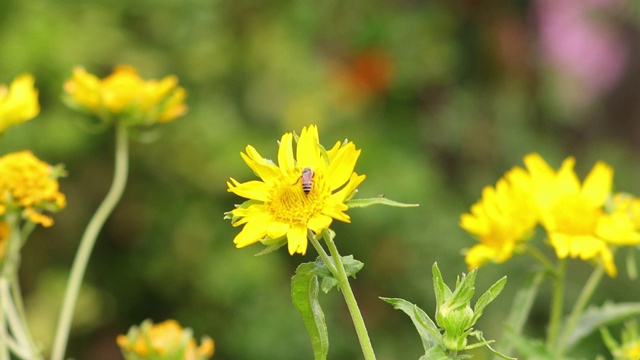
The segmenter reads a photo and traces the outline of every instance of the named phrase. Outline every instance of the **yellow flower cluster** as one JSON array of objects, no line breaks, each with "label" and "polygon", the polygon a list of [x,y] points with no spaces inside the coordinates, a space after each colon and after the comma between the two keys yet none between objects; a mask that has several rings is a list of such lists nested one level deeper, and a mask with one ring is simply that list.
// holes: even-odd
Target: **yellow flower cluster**
[{"label": "yellow flower cluster", "polygon": [[4,133],[6,129],[14,125],[24,122],[33,118],[38,114],[40,109],[38,101],[38,92],[34,87],[35,78],[27,73],[18,77],[12,82],[8,88],[6,85],[0,85],[0,134]]},{"label": "yellow flower cluster", "polygon": [[232,178],[228,184],[228,191],[250,200],[230,212],[234,226],[244,225],[242,231],[235,237],[234,242],[239,249],[259,241],[267,245],[283,240],[287,242],[289,254],[299,253],[305,255],[307,248],[307,234],[309,230],[317,234],[329,228],[334,219],[350,223],[350,218],[345,212],[348,208],[345,202],[365,179],[365,175],[359,175],[353,171],[360,153],[352,142],[337,142],[328,152],[320,145],[318,131],[315,124],[303,129],[297,142],[295,159],[293,148],[294,134],[285,132],[280,141],[278,155],[279,166],[264,158],[251,146],[246,146],[246,153],[240,153],[246,164],[262,179],[241,183]]},{"label": "yellow flower cluster", "polygon": [[64,207],[66,203],[65,196],[59,192],[59,186],[54,169],[51,165],[41,161],[28,151],[22,151],[0,156],[0,217],[8,211],[17,211],[31,221],[47,227],[53,225],[53,219],[40,213],[44,210],[55,211]]},{"label": "yellow flower cluster", "polygon": [[71,79],[64,84],[64,89],[67,94],[65,98],[66,103],[73,108],[78,108],[93,113],[106,122],[122,121],[130,125],[148,125],[158,122],[169,122],[186,113],[187,108],[184,102],[186,95],[185,89],[179,86],[177,76],[168,76],[160,80],[150,80],[146,81],[139,76],[136,69],[130,66],[122,65],[115,68],[112,74],[102,80],[80,67],[75,68]]},{"label": "yellow flower cluster", "polygon": [[500,263],[509,259],[528,238],[539,223],[545,230],[549,244],[553,247],[558,258],[576,258],[601,261],[608,275],[615,276],[617,271],[613,258],[612,247],[640,244],[640,204],[620,197],[609,212],[605,206],[611,198],[613,171],[611,167],[602,162],[596,163],[582,184],[574,170],[575,161],[572,157],[565,159],[559,170],[555,171],[537,154],[528,154],[524,160],[526,168],[515,167],[500,180],[495,188],[489,187],[484,188],[482,199],[471,208],[471,213],[461,215],[460,224],[462,228],[477,236],[480,242],[467,252],[465,260],[471,269],[490,261]]},{"label": "yellow flower cluster", "polygon": [[140,327],[134,326],[130,329],[127,335],[118,335],[117,342],[127,360],[133,359],[158,360],[205,360],[210,358],[214,352],[214,343],[212,339],[204,337],[200,346],[197,346],[190,329],[183,329],[177,321],[173,320],[168,320],[154,325],[149,319],[142,323]]}]

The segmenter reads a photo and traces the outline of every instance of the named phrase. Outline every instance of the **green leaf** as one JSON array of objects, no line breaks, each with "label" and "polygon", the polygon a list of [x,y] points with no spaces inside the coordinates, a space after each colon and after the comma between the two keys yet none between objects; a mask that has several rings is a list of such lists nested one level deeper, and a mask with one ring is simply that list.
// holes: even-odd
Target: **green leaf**
[{"label": "green leaf", "polygon": [[599,328],[608,324],[619,322],[630,317],[640,315],[640,302],[634,303],[619,303],[621,304],[606,303],[600,307],[593,306],[586,310],[579,320],[575,328],[569,336],[567,342],[567,349],[572,348],[581,340]]},{"label": "green leaf", "polygon": [[382,195],[374,198],[362,199],[353,199],[344,203],[350,208],[362,208],[367,207],[373,205],[384,205],[396,207],[418,207],[420,204],[407,204],[394,201],[387,198]]},{"label": "green leaf", "polygon": [[[528,318],[540,285],[546,273],[545,269],[541,269],[529,273],[520,286],[514,297],[510,312],[506,322],[506,327],[515,335],[520,336]],[[500,343],[499,347],[502,352],[509,353],[512,351],[513,345],[511,340],[512,336],[504,336]]]},{"label": "green leaf", "polygon": [[496,298],[500,294],[503,289],[505,285],[507,280],[506,276],[505,276],[492,285],[478,300],[475,305],[474,310],[474,316],[473,321],[474,325],[477,320],[482,314],[484,308]]},{"label": "green leaf", "polygon": [[451,294],[451,290],[448,287],[444,282],[442,275],[438,267],[436,262],[432,267],[433,280],[433,284],[436,300],[436,306],[438,307],[442,305],[445,301]]},{"label": "green leaf", "polygon": [[[427,354],[431,348],[440,347],[440,343],[436,337],[432,333],[432,331],[439,333],[436,326],[426,313],[415,305],[403,299],[397,298],[390,298],[380,297],[380,299],[392,305],[394,308],[402,311],[410,317],[420,336],[422,341],[423,347]],[[431,327],[431,331],[426,327]]]},{"label": "green leaf", "polygon": [[315,360],[324,360],[327,358],[329,343],[327,325],[326,327],[325,317],[318,300],[318,290],[319,288],[317,276],[312,272],[316,267],[316,263],[303,263],[298,266],[291,282],[291,291],[293,303],[302,316],[304,322],[311,339]]},{"label": "green leaf", "polygon": [[[312,271],[315,275],[319,276],[322,280],[321,290],[326,293],[339,284],[339,282],[333,275],[322,259],[319,256],[314,263],[315,267]],[[346,275],[353,277],[364,267],[364,263],[354,259],[352,255],[347,256],[342,256],[341,259],[344,266]]]},{"label": "green leaf", "polygon": [[421,356],[418,360],[451,360],[452,358],[448,356],[444,349],[442,347],[438,346],[434,346],[426,351],[425,355]]},{"label": "green leaf", "polygon": [[452,307],[457,308],[463,307],[469,305],[475,291],[474,287],[477,274],[477,269],[475,269],[470,272],[467,275],[463,274],[462,279],[458,278],[455,289],[448,300],[448,302]]},{"label": "green leaf", "polygon": [[255,256],[262,256],[273,252],[277,250],[287,244],[287,239],[285,238],[282,240],[274,243],[268,244],[266,244],[266,247],[262,250],[254,255]]},{"label": "green leaf", "polygon": [[475,331],[471,334],[476,337],[476,339],[492,353],[496,356],[497,356],[503,359],[510,360],[517,360],[517,358],[507,356],[494,349],[489,344],[493,341],[488,341],[484,339],[483,334],[481,331]]}]

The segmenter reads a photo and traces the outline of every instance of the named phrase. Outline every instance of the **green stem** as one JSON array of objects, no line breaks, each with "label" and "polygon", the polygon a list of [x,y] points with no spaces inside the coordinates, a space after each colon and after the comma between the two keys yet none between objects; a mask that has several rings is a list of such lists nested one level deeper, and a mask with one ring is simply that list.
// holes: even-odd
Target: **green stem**
[{"label": "green stem", "polygon": [[376,358],[365,324],[347,277],[343,263],[333,240],[329,235],[324,237],[336,267],[337,272],[334,274],[339,282],[341,291],[343,295],[354,324],[356,331],[365,359],[366,360],[375,360]]},{"label": "green stem", "polygon": [[562,355],[566,349],[565,350],[566,344],[570,335],[575,328],[580,318],[588,304],[604,273],[604,268],[602,264],[599,264],[594,270],[585,284],[580,294],[579,295],[566,323],[557,345],[557,354]]},{"label": "green stem", "polygon": [[547,342],[547,348],[553,352],[556,348],[559,331],[564,306],[564,292],[566,265],[566,259],[560,259],[557,266],[553,283],[553,294],[551,308],[551,312]]},{"label": "green stem", "polygon": [[67,285],[57,326],[52,351],[51,360],[62,360],[64,356],[68,339],[75,306],[86,268],[96,240],[100,230],[120,199],[124,191],[128,172],[128,136],[126,126],[119,123],[116,126],[115,153],[115,165],[113,181],[110,189],[88,224],[83,235],[71,269],[70,277]]},{"label": "green stem", "polygon": [[328,268],[331,273],[335,275],[338,272],[333,261],[326,252],[317,239],[313,232],[309,231],[308,238]]},{"label": "green stem", "polygon": [[539,262],[549,271],[554,271],[555,267],[552,263],[541,251],[536,248],[532,246],[524,245],[524,249]]}]

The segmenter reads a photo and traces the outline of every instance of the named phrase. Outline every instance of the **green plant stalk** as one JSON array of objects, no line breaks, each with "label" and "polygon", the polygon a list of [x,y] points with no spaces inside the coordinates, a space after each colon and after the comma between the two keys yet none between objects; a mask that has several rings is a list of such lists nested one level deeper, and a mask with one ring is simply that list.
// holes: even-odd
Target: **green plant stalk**
[{"label": "green plant stalk", "polygon": [[57,326],[52,351],[51,360],[63,360],[66,348],[75,307],[85,271],[96,240],[100,230],[120,199],[124,191],[126,183],[128,170],[128,136],[126,126],[118,122],[115,131],[115,160],[113,181],[110,189],[88,224],[83,235],[71,269],[70,277],[67,285]]},{"label": "green plant stalk", "polygon": [[[29,358],[38,359],[38,357],[33,354],[37,353],[37,349],[30,339],[30,335],[27,329],[26,319],[20,319],[15,309],[9,288],[11,283],[16,283],[18,280],[17,271],[20,261],[20,252],[23,242],[22,231],[21,233],[19,215],[14,212],[9,212],[6,216],[6,222],[10,230],[6,255],[3,261],[0,283],[0,296],[2,303],[2,318],[0,322],[2,327],[2,340],[0,340],[2,351],[1,356],[4,356],[7,350],[7,345],[13,345],[21,353],[27,353]],[[14,345],[7,329],[7,324],[11,328],[13,333],[19,342],[19,345]]]},{"label": "green plant stalk", "polygon": [[604,273],[604,268],[602,264],[599,264],[592,273],[582,289],[570,314],[557,344],[557,354],[562,355],[566,350],[566,344],[571,333],[575,328],[581,316],[588,304]]},{"label": "green plant stalk", "polygon": [[546,345],[550,351],[555,351],[556,349],[564,305],[565,278],[566,268],[566,259],[560,259],[557,265],[553,282],[553,294],[551,308],[551,313]]},{"label": "green plant stalk", "polygon": [[337,271],[334,275],[339,282],[341,290],[354,324],[356,331],[363,353],[365,360],[375,360],[376,358],[365,324],[354,295],[349,283],[340,255],[333,240],[329,237],[325,237],[325,241],[326,241]]},{"label": "green plant stalk", "polygon": [[314,247],[324,262],[331,273],[335,275],[337,272],[334,262],[321,245],[313,232],[309,231],[308,238],[311,243]]}]

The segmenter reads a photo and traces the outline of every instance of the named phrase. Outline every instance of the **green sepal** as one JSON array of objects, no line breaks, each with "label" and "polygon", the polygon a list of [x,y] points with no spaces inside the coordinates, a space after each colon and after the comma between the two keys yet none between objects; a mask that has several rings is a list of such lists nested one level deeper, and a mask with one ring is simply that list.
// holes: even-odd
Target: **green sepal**
[{"label": "green sepal", "polygon": [[352,199],[345,202],[345,204],[350,208],[362,208],[367,207],[373,205],[384,205],[396,207],[418,207],[420,204],[408,204],[395,201],[387,198],[383,195],[374,198],[362,199]]},{"label": "green sepal", "polygon": [[295,273],[291,281],[291,290],[292,300],[296,308],[301,314],[311,340],[314,353],[314,360],[324,360],[327,358],[329,343],[327,325],[326,327],[325,317],[318,300],[318,288],[319,290],[318,277],[312,271],[318,266],[314,263],[303,263],[298,266]]},{"label": "green sepal", "polygon": [[472,323],[474,324],[482,314],[484,308],[494,300],[500,294],[504,287],[508,278],[505,276],[492,285],[477,301],[474,307],[474,315]]}]

